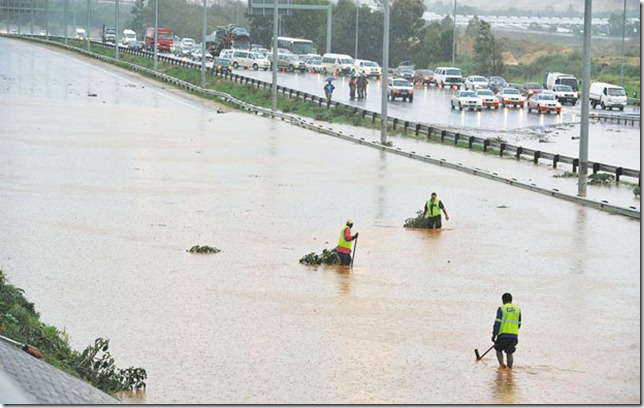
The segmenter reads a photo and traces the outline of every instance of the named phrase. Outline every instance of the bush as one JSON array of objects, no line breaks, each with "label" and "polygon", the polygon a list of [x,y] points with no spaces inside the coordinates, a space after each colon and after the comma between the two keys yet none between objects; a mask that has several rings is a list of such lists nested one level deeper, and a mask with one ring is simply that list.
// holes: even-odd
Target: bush
[{"label": "bush", "polygon": [[337,253],[336,249],[324,249],[322,253],[318,255],[312,252],[302,257],[299,261],[301,264],[312,265],[318,265],[325,264],[327,265],[340,264],[340,259]]},{"label": "bush", "polygon": [[416,213],[416,217],[409,218],[405,220],[404,227],[407,228],[427,228],[429,227],[429,223],[428,218],[423,216],[423,212],[424,211],[420,210]]}]

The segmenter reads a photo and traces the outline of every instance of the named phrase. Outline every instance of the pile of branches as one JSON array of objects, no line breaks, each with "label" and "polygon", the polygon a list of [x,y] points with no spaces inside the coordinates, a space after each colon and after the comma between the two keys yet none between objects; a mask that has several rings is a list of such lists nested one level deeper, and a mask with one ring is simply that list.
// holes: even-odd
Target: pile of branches
[{"label": "pile of branches", "polygon": [[301,264],[312,265],[319,265],[324,264],[329,265],[340,264],[340,259],[337,253],[336,249],[324,249],[321,254],[318,255],[312,252],[302,257],[299,261]]},{"label": "pile of branches", "polygon": [[417,216],[412,218],[409,218],[405,220],[404,227],[409,228],[428,228],[429,226],[429,220],[428,218],[423,216],[423,212],[424,211],[420,210],[416,212]]},{"label": "pile of branches", "polygon": [[217,248],[208,246],[202,246],[196,245],[186,251],[190,253],[207,254],[212,254],[220,252],[221,250]]}]

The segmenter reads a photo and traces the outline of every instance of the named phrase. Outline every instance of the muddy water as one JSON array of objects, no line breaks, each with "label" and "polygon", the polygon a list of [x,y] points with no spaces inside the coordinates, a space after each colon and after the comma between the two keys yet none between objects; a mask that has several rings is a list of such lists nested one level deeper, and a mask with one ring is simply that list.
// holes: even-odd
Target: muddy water
[{"label": "muddy water", "polygon": [[[1,39],[0,74],[27,85],[30,72],[15,69],[16,62],[48,57],[52,66],[69,67],[52,72],[71,88],[106,93],[112,102],[98,103],[81,93],[68,99],[15,87],[0,92],[0,196],[2,201],[0,264],[12,283],[24,288],[47,322],[67,330],[75,347],[82,348],[98,336],[109,337],[118,366],[144,366],[149,374],[147,392],[123,400],[146,403],[640,403],[640,222],[344,142],[242,112],[220,114],[146,83],[125,87],[133,78],[31,46],[24,55]],[[524,314],[514,371],[498,370],[492,353],[476,364],[473,349],[487,350],[496,308],[504,291],[511,291]],[[300,256],[334,246],[345,218],[352,217],[360,234],[353,270],[299,265]],[[435,189],[451,214],[443,232],[402,229],[403,219],[413,216]],[[220,247],[223,252],[206,257],[185,252],[196,244]]]}]

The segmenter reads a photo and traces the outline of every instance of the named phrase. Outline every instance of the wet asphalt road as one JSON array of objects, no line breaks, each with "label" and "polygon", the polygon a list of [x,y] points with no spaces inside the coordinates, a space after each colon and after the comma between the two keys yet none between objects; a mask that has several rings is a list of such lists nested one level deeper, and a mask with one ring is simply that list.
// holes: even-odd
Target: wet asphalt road
[{"label": "wet asphalt road", "polygon": [[[144,366],[149,374],[147,392],[123,400],[145,403],[359,403],[478,404],[525,403],[637,404],[641,400],[640,273],[640,222],[330,138],[242,112],[223,113],[148,81],[76,56],[1,38],[0,47],[0,196],[2,207],[0,252],[3,271],[36,305],[44,321],[66,330],[74,347],[81,348],[97,337],[108,337],[119,367]],[[504,291],[511,291],[524,314],[514,371],[500,370],[490,354],[475,364],[473,349],[487,350],[496,308]],[[341,225],[350,216],[360,234],[354,270],[299,265],[300,256],[334,246]],[[414,215],[432,190],[438,191],[451,216],[439,233],[401,228],[404,219]],[[223,252],[210,256],[191,255],[185,250],[196,244],[218,246]]]}]

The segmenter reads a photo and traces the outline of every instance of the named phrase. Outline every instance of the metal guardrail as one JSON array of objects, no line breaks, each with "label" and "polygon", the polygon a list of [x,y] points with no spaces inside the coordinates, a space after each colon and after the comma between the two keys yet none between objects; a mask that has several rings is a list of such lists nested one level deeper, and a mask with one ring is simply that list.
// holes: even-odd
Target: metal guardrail
[{"label": "metal guardrail", "polygon": [[[429,155],[420,155],[413,151],[403,151],[402,149],[384,145],[377,141],[371,141],[325,127],[289,114],[278,112],[273,112],[269,109],[251,104],[238,99],[228,94],[199,87],[190,83],[156,71],[110,57],[92,53],[84,49],[59,43],[53,41],[55,45],[79,51],[88,56],[111,63],[119,63],[190,91],[216,96],[249,111],[283,120],[300,127],[406,157],[479,176],[540,193],[557,198],[614,213],[640,219],[641,215],[639,210],[632,206],[627,208],[611,204],[607,200],[597,201],[564,193],[556,189],[549,190],[536,185],[521,182],[516,179],[503,177],[495,173],[490,173],[478,168],[471,168],[458,163],[451,163],[443,159],[433,158]],[[568,158],[523,148],[472,136],[467,136],[467,143],[476,139],[483,143],[484,149],[494,146],[496,142],[501,155],[506,151],[513,151],[518,155],[532,153],[536,159],[548,157],[553,160],[565,162]],[[425,127],[428,136],[435,135],[440,131],[440,138],[450,137],[457,143],[462,139],[459,134],[421,124],[415,124],[416,130]],[[283,93],[298,94],[306,100],[307,96],[312,100],[326,103],[326,99],[287,88],[277,86]],[[270,84],[236,74],[229,74],[222,77],[250,82],[259,86],[270,87]],[[593,169],[598,168],[600,164],[593,164]],[[621,174],[626,175],[624,171],[629,169],[622,169]],[[40,40],[47,43],[52,43],[44,40]],[[372,112],[374,119],[376,113]]]},{"label": "metal guardrail", "polygon": [[[508,153],[512,153],[518,161],[523,158],[531,159],[535,165],[541,160],[546,160],[552,163],[553,168],[557,168],[559,163],[569,164],[572,168],[572,172],[576,173],[579,163],[579,159],[573,157],[526,148],[491,139],[469,135],[444,129],[427,124],[408,121],[388,116],[388,122],[395,130],[401,128],[405,133],[411,131],[417,136],[424,135],[429,139],[451,142],[455,145],[466,145],[470,150],[475,147],[482,148],[483,152],[496,151],[502,157]],[[353,111],[354,115],[364,118],[369,117],[373,123],[381,117],[380,113],[372,111],[335,101],[327,102],[326,98],[278,85],[276,89],[284,95],[315,103],[319,106],[340,107]],[[640,170],[598,162],[588,161],[588,167],[595,174],[601,171],[614,175],[617,182],[624,176],[636,179],[640,185]],[[234,73],[217,73],[210,70],[215,75],[245,85],[267,88],[272,88],[272,83]],[[162,61],[175,65],[191,69],[201,69],[201,63],[174,58],[158,53],[157,58]],[[154,53],[147,51],[134,51],[124,47],[119,47],[120,51],[127,52],[138,56],[152,57]],[[188,90],[195,91],[198,87],[185,81],[173,78],[173,83]],[[136,70],[146,70],[151,75],[162,77],[167,76],[123,61],[118,61],[130,66]],[[227,95],[224,100],[232,100],[232,96],[213,91],[203,90],[216,96]],[[105,44],[101,42],[91,41],[95,45],[107,48],[114,48],[114,44]],[[90,56],[102,57],[79,48],[74,46]],[[110,56],[105,58],[113,60]],[[602,114],[607,117],[612,115]]]}]

